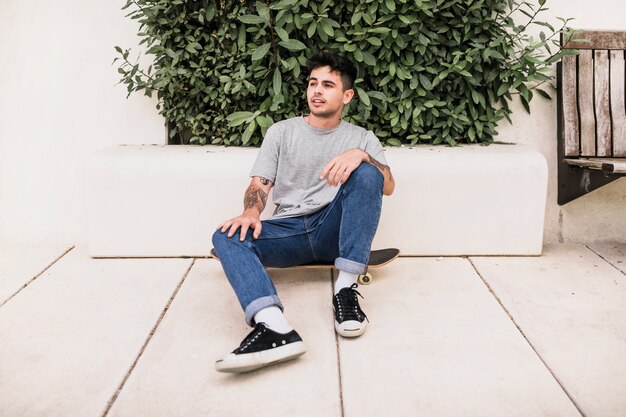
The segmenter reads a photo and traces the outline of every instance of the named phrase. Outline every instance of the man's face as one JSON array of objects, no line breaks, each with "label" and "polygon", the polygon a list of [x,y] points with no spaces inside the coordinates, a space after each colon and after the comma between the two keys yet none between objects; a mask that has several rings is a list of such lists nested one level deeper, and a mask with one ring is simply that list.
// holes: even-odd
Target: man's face
[{"label": "man's face", "polygon": [[309,78],[307,90],[307,98],[308,104],[311,114],[323,118],[330,118],[336,115],[340,116],[344,105],[350,102],[354,94],[352,89],[344,91],[342,81],[339,73],[332,71],[328,65],[323,67],[319,67],[311,71]]}]

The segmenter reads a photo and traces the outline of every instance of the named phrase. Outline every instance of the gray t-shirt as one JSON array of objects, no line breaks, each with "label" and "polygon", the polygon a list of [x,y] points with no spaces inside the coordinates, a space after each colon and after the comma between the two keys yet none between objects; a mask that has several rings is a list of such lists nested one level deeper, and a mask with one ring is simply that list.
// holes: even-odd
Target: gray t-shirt
[{"label": "gray t-shirt", "polygon": [[321,170],[333,157],[349,149],[360,148],[382,164],[387,164],[380,141],[372,132],[342,120],[337,127],[330,129],[321,129],[310,126],[301,116],[276,123],[269,128],[267,132],[254,165],[250,173],[251,177],[260,176],[273,182],[273,201],[277,206],[272,218],[280,218],[298,216],[312,213],[319,210],[332,201],[339,189],[339,186],[327,186],[327,178],[320,180]]}]

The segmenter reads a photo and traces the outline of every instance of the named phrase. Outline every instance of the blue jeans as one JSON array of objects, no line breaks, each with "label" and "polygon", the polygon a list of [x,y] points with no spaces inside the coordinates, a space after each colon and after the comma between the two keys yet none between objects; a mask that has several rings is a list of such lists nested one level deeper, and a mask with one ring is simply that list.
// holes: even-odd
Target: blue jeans
[{"label": "blue jeans", "polygon": [[320,210],[308,215],[262,221],[262,231],[257,239],[252,239],[252,230],[248,230],[245,240],[240,242],[240,234],[236,233],[230,238],[218,229],[213,236],[212,241],[226,275],[237,296],[244,311],[247,324],[253,326],[253,316],[262,309],[274,305],[284,310],[271,279],[264,267],[287,267],[316,262],[333,263],[337,269],[356,274],[365,273],[373,239],[378,225],[382,205],[383,175],[376,167],[363,162],[341,187],[333,200]]}]

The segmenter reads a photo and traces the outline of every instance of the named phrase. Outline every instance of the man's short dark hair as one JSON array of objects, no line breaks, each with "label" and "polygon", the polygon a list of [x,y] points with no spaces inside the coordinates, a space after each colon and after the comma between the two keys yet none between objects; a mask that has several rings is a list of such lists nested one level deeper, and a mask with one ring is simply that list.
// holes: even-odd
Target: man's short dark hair
[{"label": "man's short dark hair", "polygon": [[336,54],[324,50],[323,52],[317,53],[310,57],[308,61],[308,72],[307,77],[309,77],[311,72],[315,69],[320,67],[329,66],[333,72],[338,72],[341,78],[344,91],[350,89],[352,89],[357,75],[357,70],[353,63],[345,58]]}]

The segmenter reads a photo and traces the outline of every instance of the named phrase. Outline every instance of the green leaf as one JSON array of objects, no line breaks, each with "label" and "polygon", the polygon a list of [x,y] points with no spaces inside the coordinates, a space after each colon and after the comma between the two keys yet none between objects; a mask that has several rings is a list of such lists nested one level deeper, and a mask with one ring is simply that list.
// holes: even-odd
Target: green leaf
[{"label": "green leaf", "polygon": [[369,107],[371,106],[371,102],[369,97],[365,91],[361,88],[359,87],[355,87],[359,99],[365,106]]},{"label": "green leaf", "polygon": [[252,15],[248,14],[250,15],[243,15],[238,17],[238,21],[239,20],[244,23],[249,24],[257,24],[266,23],[267,21],[266,19],[260,16],[256,15]]},{"label": "green leaf", "polygon": [[258,116],[255,120],[260,127],[266,129],[271,126],[272,122],[271,118],[268,116]]},{"label": "green leaf", "polygon": [[188,45],[184,49],[193,54],[195,54],[195,53],[197,49],[201,49],[201,45],[196,42],[194,42],[187,44]]},{"label": "green leaf", "polygon": [[549,29],[551,30],[549,31],[555,32],[555,30],[553,26],[546,22],[537,21],[533,21],[533,25],[534,24],[545,27]]},{"label": "green leaf", "polygon": [[274,70],[273,81],[273,90],[275,95],[279,95],[281,93],[282,83],[282,75],[279,69],[278,68]]},{"label": "green leaf", "polygon": [[247,120],[254,115],[254,113],[247,111],[239,111],[231,114],[226,118],[229,127],[234,127],[238,126],[242,124]]},{"label": "green leaf", "polygon": [[361,50],[357,49],[358,50],[354,51],[354,59],[358,62],[363,62],[364,57],[363,56],[363,52],[362,54]]},{"label": "green leaf", "polygon": [[374,98],[381,101],[382,102],[387,102],[388,100],[387,96],[383,93],[378,91],[370,91],[368,94],[369,97]]},{"label": "green leaf", "polygon": [[362,51],[363,56],[363,60],[367,65],[371,66],[375,66],[377,61],[374,55],[367,51]]},{"label": "green leaf", "polygon": [[520,95],[520,99],[524,108],[529,115],[530,113],[530,107],[528,102],[524,97]]},{"label": "green leaf", "polygon": [[387,34],[392,31],[391,30],[390,28],[382,27],[377,27],[373,28],[371,28],[367,31],[370,33],[381,34]]},{"label": "green leaf", "polygon": [[510,88],[509,84],[505,83],[503,83],[499,88],[496,94],[497,96],[501,96],[506,93],[509,89]]},{"label": "green leaf", "polygon": [[242,145],[246,145],[249,141],[256,128],[256,123],[255,121],[251,121],[248,125],[242,136]]},{"label": "green leaf", "polygon": [[375,17],[374,17],[368,13],[364,13],[362,16],[363,20],[369,25],[370,25],[374,24],[375,20]]},{"label": "green leaf", "polygon": [[268,52],[271,46],[271,43],[267,43],[265,44],[260,46],[253,52],[252,57],[252,61],[257,61],[263,58]]},{"label": "green leaf", "polygon": [[244,50],[246,46],[246,32],[244,27],[240,27],[237,39],[237,43],[239,50]]},{"label": "green leaf", "polygon": [[518,90],[523,97],[529,102],[531,100],[531,96],[532,94],[528,88],[523,83],[519,86]]},{"label": "green leaf", "polygon": [[312,38],[315,33],[317,29],[317,23],[314,21],[312,21],[308,28],[307,32],[307,36],[310,38]]},{"label": "green leaf", "polygon": [[473,89],[471,91],[472,100],[475,104],[479,104],[480,103],[482,98],[481,94],[477,91]]},{"label": "green leaf", "polygon": [[474,142],[476,137],[476,133],[474,129],[474,127],[470,127],[468,131],[468,136],[471,142]]},{"label": "green leaf", "polygon": [[289,36],[287,32],[287,31],[280,27],[274,27],[274,29],[282,41],[289,41]]},{"label": "green leaf", "polygon": [[283,0],[276,3],[270,5],[270,9],[275,10],[282,10],[287,9],[294,5],[299,1],[297,0]]},{"label": "green leaf", "polygon": [[262,17],[265,21],[268,21],[270,17],[270,14],[268,6],[267,6],[263,3],[259,1],[256,1],[255,6],[257,10],[258,15]]},{"label": "green leaf", "polygon": [[217,9],[215,5],[214,4],[210,4],[206,11],[206,21],[210,22],[211,21],[212,21],[216,13]]},{"label": "green leaf", "polygon": [[541,65],[543,61],[537,58],[532,56],[526,55],[523,59],[533,64],[540,65]]},{"label": "green leaf", "polygon": [[289,50],[293,51],[297,51],[306,49],[306,48],[305,44],[298,40],[294,39],[290,39],[289,41],[282,41],[278,43],[281,46]]},{"label": "green leaf", "polygon": [[543,90],[536,88],[535,91],[536,91],[543,97],[549,100],[553,99],[552,98],[548,93]]},{"label": "green leaf", "polygon": [[323,31],[329,36],[334,36],[334,30],[333,28],[328,21],[328,19],[321,19],[319,23],[322,28]]}]

